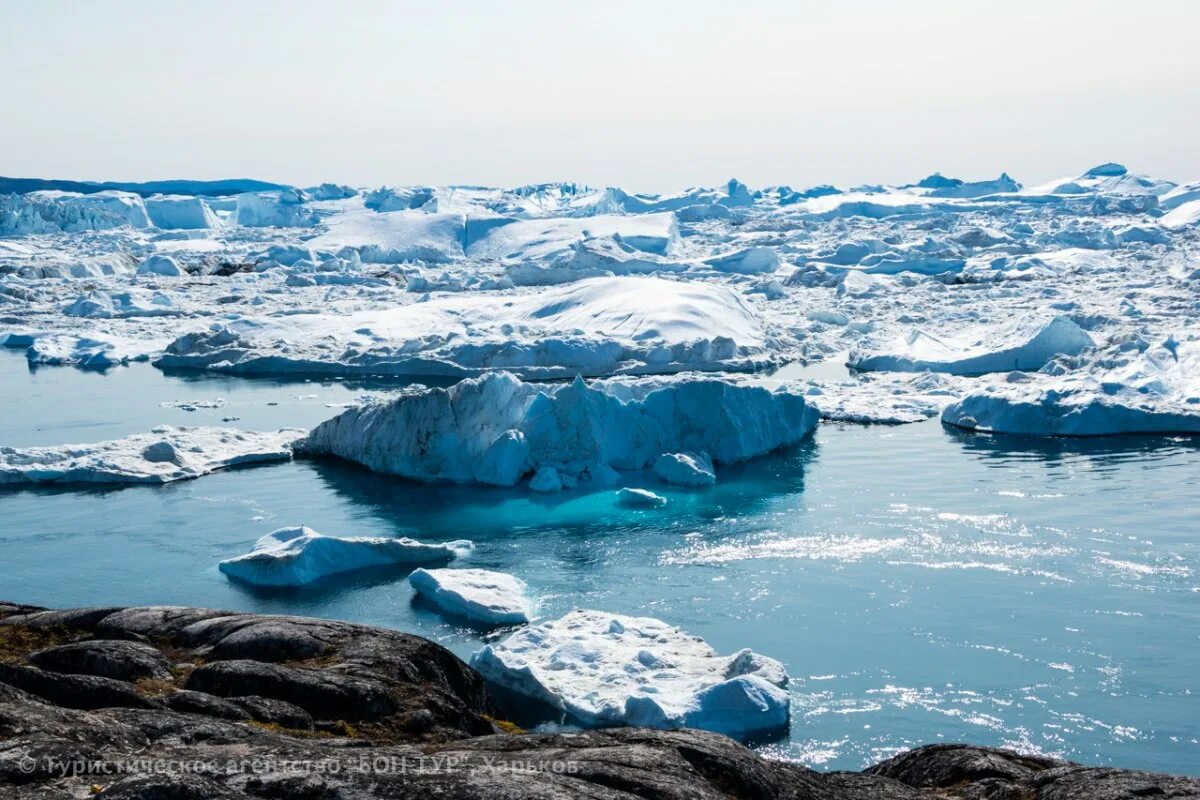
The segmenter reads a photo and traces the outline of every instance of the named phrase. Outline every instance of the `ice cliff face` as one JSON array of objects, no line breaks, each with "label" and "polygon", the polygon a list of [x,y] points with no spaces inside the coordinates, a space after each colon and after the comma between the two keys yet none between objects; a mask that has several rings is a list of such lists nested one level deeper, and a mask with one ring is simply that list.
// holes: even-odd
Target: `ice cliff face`
[{"label": "ice cliff face", "polygon": [[301,447],[306,454],[339,456],[362,464],[376,471],[424,481],[479,482],[511,487],[531,472],[548,467],[569,484],[582,480],[606,479],[610,470],[638,470],[650,467],[662,454],[683,451],[706,453],[717,465],[746,459],[801,441],[815,426],[819,413],[799,395],[754,386],[697,378],[669,381],[575,383],[555,386],[528,384],[508,373],[494,373],[450,387],[408,393],[388,402],[372,403],[351,409],[315,428]]}]

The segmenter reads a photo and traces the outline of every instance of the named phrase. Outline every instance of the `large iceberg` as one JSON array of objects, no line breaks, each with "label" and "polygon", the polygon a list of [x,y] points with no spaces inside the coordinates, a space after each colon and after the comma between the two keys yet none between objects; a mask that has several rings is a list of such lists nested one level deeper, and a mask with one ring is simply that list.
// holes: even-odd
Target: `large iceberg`
[{"label": "large iceberg", "polygon": [[939,372],[960,375],[973,375],[1014,370],[1038,370],[1057,355],[1075,355],[1096,344],[1091,337],[1070,319],[1059,315],[1051,318],[1035,315],[1002,324],[978,327],[956,336],[938,336],[919,329],[912,330],[880,349],[862,349],[851,352],[848,365],[860,371]]},{"label": "large iceberg", "polygon": [[294,442],[303,435],[303,430],[287,429],[271,432],[251,432],[228,428],[159,426],[147,433],[99,443],[25,448],[0,447],[0,484],[58,484],[93,483],[158,484],[198,477],[222,468],[262,462],[290,460]]},{"label": "large iceberg", "polygon": [[513,575],[480,569],[418,569],[409,575],[409,582],[418,593],[446,613],[483,625],[513,625],[528,622],[531,615],[531,604],[527,596],[527,585]]},{"label": "large iceberg", "polygon": [[219,570],[234,579],[257,586],[270,587],[302,586],[332,575],[373,567],[426,565],[447,562],[471,547],[466,541],[429,544],[406,538],[370,537],[342,538],[325,535],[307,527],[301,526],[276,530],[260,538],[249,553],[219,562]]},{"label": "large iceberg", "polygon": [[219,227],[220,221],[204,199],[194,196],[172,195],[156,195],[144,200],[145,207],[151,224],[159,229],[210,229]]},{"label": "large iceberg", "polygon": [[991,384],[969,394],[943,410],[942,421],[956,427],[999,433],[1047,436],[1104,436],[1126,434],[1200,434],[1200,342],[1169,340],[1121,363],[1111,364],[1102,358],[1056,377],[1034,376],[1027,381]]},{"label": "large iceberg", "polygon": [[620,380],[554,385],[529,384],[508,373],[493,373],[449,387],[405,393],[393,399],[361,405],[319,425],[300,446],[304,453],[343,457],[381,472],[424,481],[479,482],[510,487],[527,474],[545,467],[570,480],[604,474],[609,470],[640,470],[652,466],[663,453],[702,453],[717,464],[742,461],[800,441],[815,427],[819,413],[800,396],[784,390],[707,378]]},{"label": "large iceberg", "polygon": [[745,649],[728,656],[720,656],[703,640],[659,620],[577,609],[560,618],[521,629],[498,644],[487,645],[473,655],[470,664],[489,681],[544,704],[587,726],[628,725],[661,728],[691,727],[737,736],[783,730],[789,723],[788,675],[780,662]]},{"label": "large iceberg", "polygon": [[132,193],[116,191],[104,191],[88,194],[51,190],[31,192],[23,195],[15,194],[0,196],[0,235],[22,235],[103,230],[121,227],[146,228],[151,224],[142,197]]},{"label": "large iceberg", "polygon": [[751,303],[725,287],[648,277],[595,278],[513,297],[486,293],[446,297],[387,309],[346,314],[294,314],[276,318],[244,317],[215,325],[209,331],[184,335],[170,345],[159,363],[166,367],[217,370],[244,374],[305,373],[466,376],[498,368],[537,378],[676,372],[687,369],[751,369],[771,361],[760,315]]}]

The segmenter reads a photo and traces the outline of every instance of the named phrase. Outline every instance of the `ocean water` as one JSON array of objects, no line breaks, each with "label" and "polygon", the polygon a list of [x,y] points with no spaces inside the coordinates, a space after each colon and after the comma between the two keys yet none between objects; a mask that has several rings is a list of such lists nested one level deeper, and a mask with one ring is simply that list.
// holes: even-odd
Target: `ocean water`
[{"label": "ocean water", "polygon": [[[721,473],[717,487],[695,491],[664,489],[651,475],[630,479],[670,498],[665,509],[618,509],[610,492],[539,497],[524,491],[417,485],[330,461],[257,466],[166,486],[73,490],[0,489],[0,599],[48,605],[170,603],[342,618],[410,631],[441,641],[465,659],[489,636],[446,620],[416,603],[403,572],[374,572],[301,590],[260,592],[230,583],[216,569],[217,560],[245,552],[261,534],[301,523],[337,535],[406,535],[430,541],[469,537],[477,549],[459,564],[512,572],[531,584],[543,616],[582,606],[662,618],[704,637],[722,653],[747,646],[784,661],[792,677],[793,718],[789,737],[755,745],[772,756],[796,759],[819,769],[858,768],[916,743],[959,741],[1013,746],[1093,763],[1200,774],[1200,532],[1196,507],[1200,486],[1200,445],[1185,439],[1038,441],[953,433],[932,422],[900,427],[822,425],[810,443]],[[99,440],[145,430],[156,424],[228,424],[257,429],[312,425],[368,392],[387,392],[387,384],[251,380],[205,376],[167,376],[144,364],[99,374],[64,368],[29,369],[20,355],[0,353],[0,445],[23,446]],[[192,412],[162,404],[218,399],[225,404]]]}]

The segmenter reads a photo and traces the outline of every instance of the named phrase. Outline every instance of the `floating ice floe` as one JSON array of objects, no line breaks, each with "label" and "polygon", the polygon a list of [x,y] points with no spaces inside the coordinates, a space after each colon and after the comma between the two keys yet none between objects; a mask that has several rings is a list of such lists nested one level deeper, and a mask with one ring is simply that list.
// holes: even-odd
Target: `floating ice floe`
[{"label": "floating ice floe", "polygon": [[628,487],[624,487],[616,493],[618,504],[628,508],[656,508],[664,506],[668,502],[666,498],[646,489]]},{"label": "floating ice floe", "polygon": [[90,369],[104,369],[137,361],[144,361],[161,352],[167,344],[166,340],[161,340],[97,333],[86,335],[67,333],[40,333],[31,338],[26,354],[29,363],[35,365],[58,366],[74,366]]},{"label": "floating ice floe", "polygon": [[514,625],[528,622],[531,615],[531,604],[527,595],[527,586],[523,581],[509,574],[479,569],[418,569],[409,575],[409,581],[417,592],[444,612],[483,625]]},{"label": "floating ice floe", "polygon": [[408,538],[367,537],[345,538],[324,535],[312,529],[302,526],[277,530],[260,538],[250,553],[220,562],[218,566],[221,572],[242,582],[265,587],[302,586],[332,575],[373,567],[426,565],[447,562],[470,548],[470,543],[464,540],[433,544],[424,543]]},{"label": "floating ice floe", "polygon": [[751,303],[725,287],[648,277],[595,278],[514,297],[483,294],[448,297],[383,310],[341,314],[296,314],[274,318],[245,317],[217,325],[207,331],[184,335],[168,346],[160,366],[254,374],[287,373],[313,374],[470,375],[497,368],[535,378],[678,372],[685,369],[749,369],[772,361],[759,313]]},{"label": "floating ice floe", "polygon": [[294,442],[304,434],[302,430],[288,429],[272,432],[251,432],[228,428],[159,426],[147,433],[99,443],[25,448],[0,447],[0,484],[58,484],[93,483],[158,484],[198,477],[223,468],[263,462],[290,460]]},{"label": "floating ice floe", "polygon": [[1070,319],[1060,316],[1050,318],[1031,316],[1009,323],[979,327],[958,336],[939,336],[917,329],[904,335],[890,345],[878,349],[853,351],[847,364],[860,371],[941,372],[959,375],[973,375],[1014,370],[1038,370],[1057,355],[1075,355],[1096,344],[1091,337]]},{"label": "floating ice floe", "polygon": [[550,470],[541,480],[557,479],[564,486],[600,477],[603,486],[610,470],[640,470],[652,466],[663,453],[702,453],[718,464],[748,459],[800,441],[815,427],[819,413],[800,396],[785,390],[699,377],[631,379],[552,385],[529,384],[508,373],[493,373],[449,387],[408,392],[390,400],[363,404],[317,426],[300,447],[305,453],[343,457],[380,472],[426,481],[481,482],[509,487],[531,472]]},{"label": "floating ice floe", "polygon": [[737,736],[783,730],[789,723],[788,675],[780,662],[745,649],[731,656],[719,656],[705,641],[659,620],[577,609],[558,620],[545,621],[518,631],[498,644],[486,646],[472,656],[471,665],[489,681],[540,702],[578,722],[589,726],[628,725],[661,728],[691,727]]},{"label": "floating ice floe", "polygon": [[1130,358],[1118,360],[1118,364],[1101,358],[1058,376],[1024,376],[1022,381],[989,384],[945,408],[942,418],[948,425],[982,431],[1040,436],[1106,436],[1126,434],[1200,434],[1200,343],[1168,341]]},{"label": "floating ice floe", "polygon": [[815,403],[823,420],[864,424],[902,424],[922,421],[939,415],[947,405],[960,397],[963,390],[963,379],[938,373],[927,372],[918,374],[868,373],[844,380],[813,380],[788,384],[792,390],[803,394]]}]

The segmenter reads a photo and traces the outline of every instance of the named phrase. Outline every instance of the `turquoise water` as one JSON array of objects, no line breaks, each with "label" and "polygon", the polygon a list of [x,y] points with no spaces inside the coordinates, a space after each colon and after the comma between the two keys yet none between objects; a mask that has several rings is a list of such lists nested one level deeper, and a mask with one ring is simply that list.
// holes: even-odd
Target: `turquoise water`
[{"label": "turquoise water", "polygon": [[[228,583],[214,566],[275,527],[302,524],[339,535],[404,534],[428,540],[472,538],[477,550],[460,564],[513,572],[535,588],[543,615],[583,606],[662,618],[702,636],[723,653],[747,646],[784,661],[794,679],[791,737],[760,746],[819,768],[856,768],[908,745],[955,740],[1026,747],[1087,762],[1200,774],[1200,551],[1195,500],[1200,479],[1200,448],[1185,440],[1137,439],[1102,442],[1037,442],[950,433],[935,422],[901,427],[822,426],[810,444],[721,473],[715,489],[671,491],[644,479],[671,502],[659,511],[616,508],[610,493],[545,497],[512,491],[414,485],[332,462],[301,462],[248,468],[167,486],[82,491],[10,490],[0,492],[0,598],[50,605],[172,603],[327,616],[389,626],[433,637],[467,658],[483,639],[415,604],[403,573],[373,573],[300,591],[260,593]],[[30,372],[20,356],[0,353],[0,443],[20,446],[106,439],[161,424],[230,424],[253,428],[312,425],[377,385],[166,376],[143,364],[101,375],[58,367]],[[161,402],[226,399],[224,407],[187,412]]]}]

